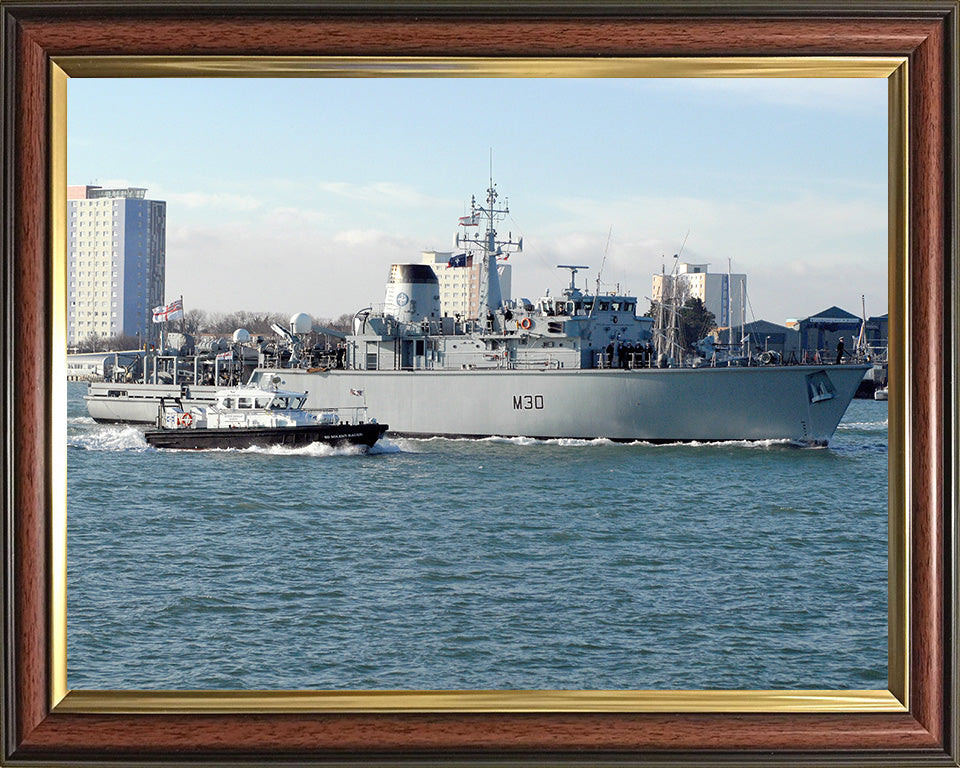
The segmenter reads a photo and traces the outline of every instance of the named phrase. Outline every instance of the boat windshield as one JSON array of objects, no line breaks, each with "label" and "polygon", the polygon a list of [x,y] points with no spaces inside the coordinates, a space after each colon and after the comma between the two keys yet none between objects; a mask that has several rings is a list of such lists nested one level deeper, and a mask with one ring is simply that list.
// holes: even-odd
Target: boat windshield
[{"label": "boat windshield", "polygon": [[273,399],[270,405],[271,409],[276,410],[299,409],[306,398],[299,396],[276,395]]}]

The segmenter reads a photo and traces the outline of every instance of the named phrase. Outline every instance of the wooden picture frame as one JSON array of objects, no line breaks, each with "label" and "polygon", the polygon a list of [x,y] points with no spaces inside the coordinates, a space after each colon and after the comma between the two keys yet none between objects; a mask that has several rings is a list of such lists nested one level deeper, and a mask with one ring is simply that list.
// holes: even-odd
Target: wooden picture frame
[{"label": "wooden picture frame", "polygon": [[[3,288],[4,579],[3,762],[10,765],[187,763],[444,764],[795,764],[958,765],[957,552],[958,433],[957,82],[957,2],[721,4],[591,3],[430,4],[323,2],[76,2],[0,0],[2,30]],[[326,709],[295,694],[276,696],[69,697],[55,671],[64,654],[59,616],[50,606],[62,600],[64,555],[52,545],[65,498],[63,457],[51,435],[60,390],[53,339],[63,311],[52,298],[62,286],[50,260],[62,236],[52,224],[64,203],[50,191],[66,181],[54,156],[63,139],[64,62],[109,74],[123,61],[151,57],[157,68],[141,65],[139,77],[172,71],[181,57],[209,62],[208,74],[242,74],[246,57],[465,57],[490,59],[736,57],[748,69],[768,57],[887,57],[906,61],[892,87],[908,104],[901,128],[907,173],[902,189],[891,189],[891,240],[909,254],[909,270],[889,279],[907,305],[899,344],[910,365],[901,367],[902,413],[891,419],[891,440],[905,446],[905,476],[891,497],[903,499],[906,536],[891,535],[891,551],[902,549],[905,563],[891,559],[891,575],[904,575],[903,633],[890,641],[904,653],[902,675],[884,699],[840,691],[831,707],[796,711],[777,706],[776,692],[733,706],[721,695],[693,705],[679,691],[632,710],[590,695],[556,704],[544,695],[514,709],[478,692],[471,707],[427,697],[417,705],[358,694]]]}]

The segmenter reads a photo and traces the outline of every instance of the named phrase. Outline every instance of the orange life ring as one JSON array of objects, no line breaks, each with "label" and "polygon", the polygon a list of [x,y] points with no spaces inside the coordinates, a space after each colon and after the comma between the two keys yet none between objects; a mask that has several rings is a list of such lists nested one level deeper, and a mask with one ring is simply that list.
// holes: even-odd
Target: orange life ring
[{"label": "orange life ring", "polygon": [[532,323],[529,317],[524,317],[520,322],[520,327],[525,330],[529,330],[532,326]]},{"label": "orange life ring", "polygon": [[181,423],[186,426],[191,426],[193,421],[192,414],[188,413],[184,413],[181,419]]}]

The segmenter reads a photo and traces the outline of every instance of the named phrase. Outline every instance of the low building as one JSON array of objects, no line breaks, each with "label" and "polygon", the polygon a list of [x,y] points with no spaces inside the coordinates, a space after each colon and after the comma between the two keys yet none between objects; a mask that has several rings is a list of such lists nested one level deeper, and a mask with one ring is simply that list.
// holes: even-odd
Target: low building
[{"label": "low building", "polygon": [[796,354],[798,350],[798,337],[795,330],[764,320],[757,320],[731,329],[725,328],[718,328],[713,331],[712,335],[716,344],[735,348],[748,349],[753,353],[760,353],[766,351],[776,352],[786,357],[792,353]]},{"label": "low building", "polygon": [[852,351],[856,343],[863,322],[861,318],[838,307],[833,306],[798,322],[799,349],[803,352],[816,352],[827,353],[834,352],[842,337],[846,351]]},{"label": "low building", "polygon": [[773,351],[785,356],[798,350],[798,342],[797,333],[784,326],[764,320],[760,320],[744,324],[741,338],[747,337],[750,350],[754,352]]},{"label": "low building", "polygon": [[866,320],[865,331],[866,343],[872,355],[876,355],[881,354],[885,356],[888,347],[889,331],[888,327],[889,325],[888,314],[870,317]]},{"label": "low building", "polygon": [[128,365],[135,359],[143,354],[141,350],[124,350],[120,351],[107,351],[83,353],[67,353],[67,381],[101,381],[109,369],[113,369],[120,365]]}]

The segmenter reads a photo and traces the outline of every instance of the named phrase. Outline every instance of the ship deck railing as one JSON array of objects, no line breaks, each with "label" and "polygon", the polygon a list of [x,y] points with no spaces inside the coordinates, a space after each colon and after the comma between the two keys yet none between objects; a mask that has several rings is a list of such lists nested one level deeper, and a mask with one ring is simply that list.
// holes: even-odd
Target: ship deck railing
[{"label": "ship deck railing", "polygon": [[[337,416],[341,423],[354,424],[362,424],[367,422],[367,406],[363,405],[357,406],[346,406],[312,409],[304,409],[315,415],[332,414]],[[344,419],[343,414],[348,414],[348,418]]]}]

